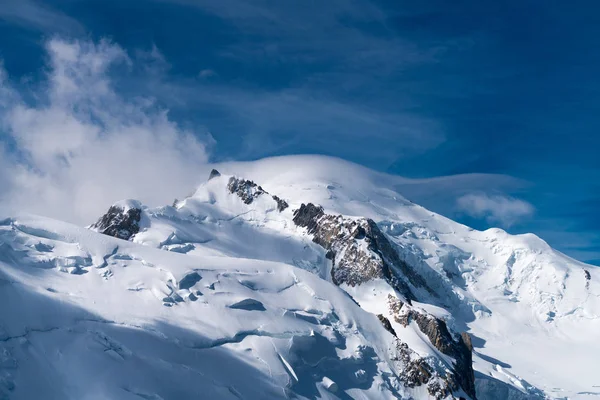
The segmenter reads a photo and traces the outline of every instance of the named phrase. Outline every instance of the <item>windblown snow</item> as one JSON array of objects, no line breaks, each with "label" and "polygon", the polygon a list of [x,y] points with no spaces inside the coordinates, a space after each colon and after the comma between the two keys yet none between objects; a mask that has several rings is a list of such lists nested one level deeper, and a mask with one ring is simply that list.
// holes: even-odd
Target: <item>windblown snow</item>
[{"label": "windblown snow", "polygon": [[399,191],[407,183],[402,178],[378,173],[348,162],[321,156],[289,156],[244,163],[223,163],[198,172],[200,185],[191,195],[168,206],[150,208],[133,199],[107,205],[108,212],[87,229],[29,214],[0,217],[0,398],[15,399],[284,399],[539,399],[600,399],[600,271],[555,251],[534,234],[512,236],[499,229],[477,231],[436,214],[405,199]]}]

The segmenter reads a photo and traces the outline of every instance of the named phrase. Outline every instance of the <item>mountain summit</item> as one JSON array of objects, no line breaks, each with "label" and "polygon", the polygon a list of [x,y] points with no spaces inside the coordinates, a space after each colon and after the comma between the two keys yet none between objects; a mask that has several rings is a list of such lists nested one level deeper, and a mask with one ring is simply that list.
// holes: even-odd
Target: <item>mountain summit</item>
[{"label": "mountain summit", "polygon": [[174,399],[179,397],[233,399],[315,398],[492,399],[581,398],[599,393],[596,367],[600,352],[596,332],[600,331],[600,271],[560,254],[534,235],[510,235],[498,228],[479,232],[416,205],[397,192],[401,179],[336,159],[313,156],[293,156],[216,165],[193,194],[168,206],[150,208],[133,199],[116,203],[88,229],[34,216],[12,216],[0,221],[0,267],[3,303],[0,326],[0,394],[9,399],[46,398]]}]

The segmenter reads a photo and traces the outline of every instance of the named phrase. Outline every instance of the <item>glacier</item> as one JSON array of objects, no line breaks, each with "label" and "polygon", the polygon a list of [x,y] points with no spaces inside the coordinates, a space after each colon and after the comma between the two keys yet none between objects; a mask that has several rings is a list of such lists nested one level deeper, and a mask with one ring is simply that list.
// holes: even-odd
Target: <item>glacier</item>
[{"label": "glacier", "polygon": [[215,164],[198,171],[199,186],[189,195],[162,207],[148,207],[136,200],[119,201],[87,228],[23,213],[0,217],[0,318],[0,399],[174,399],[182,397],[221,399],[319,398],[338,399],[584,399],[599,396],[600,270],[562,255],[533,234],[511,235],[500,229],[477,231],[421,207],[401,195],[409,181],[325,156],[286,156],[253,161]]}]

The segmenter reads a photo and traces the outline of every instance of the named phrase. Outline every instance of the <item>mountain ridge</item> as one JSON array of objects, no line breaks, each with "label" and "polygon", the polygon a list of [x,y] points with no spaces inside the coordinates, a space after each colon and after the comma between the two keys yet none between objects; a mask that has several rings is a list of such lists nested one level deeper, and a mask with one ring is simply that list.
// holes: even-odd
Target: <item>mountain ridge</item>
[{"label": "mountain ridge", "polygon": [[[479,398],[578,398],[584,391],[593,392],[593,373],[590,364],[600,353],[591,333],[598,324],[598,272],[555,251],[534,235],[511,236],[498,228],[480,232],[433,213],[405,199],[394,190],[399,179],[348,163],[321,157],[296,157],[263,160],[253,163],[236,163],[214,166],[217,171],[190,196],[169,206],[150,208],[134,202],[117,203],[90,228],[114,236],[128,236],[132,245],[158,249],[206,260],[219,259],[266,263],[273,262],[306,270],[323,280],[335,283],[362,309],[374,317],[377,325],[393,339],[379,333],[380,349],[375,351],[376,359],[383,360],[391,356],[386,347],[395,347],[397,361],[389,360],[385,363],[396,380],[396,387],[388,382],[389,393],[396,398],[445,398],[449,396]],[[569,343],[571,352],[584,361],[582,367],[571,372],[580,383],[569,386],[570,376],[554,379],[563,372],[554,358],[541,357],[528,363],[517,353],[526,348],[545,351],[559,349],[556,359],[566,355],[562,343]],[[350,264],[352,269],[386,255],[390,266],[387,274],[370,276],[361,283],[334,279],[336,265]],[[166,292],[158,296],[166,308],[176,309],[181,304],[196,304],[201,294],[175,286],[176,278]],[[342,380],[323,377],[317,391],[326,397],[343,398],[343,393],[354,389]],[[66,254],[73,266],[59,266],[66,272],[88,271],[93,259]],[[473,358],[457,368],[461,353],[451,350],[455,346],[469,348]],[[108,260],[127,264],[136,260],[114,261],[120,250],[104,249],[101,265]],[[309,204],[316,204],[310,218],[297,222],[295,216]],[[257,312],[262,306],[250,300],[238,299],[247,312]],[[291,361],[282,363],[292,381],[299,377]],[[126,226],[128,235],[122,235],[122,222],[132,220],[138,224],[136,233]],[[392,274],[400,281],[408,279],[412,296],[390,278]],[[282,386],[302,397],[309,392],[300,392],[296,383]],[[588,328],[579,333],[579,342],[572,341],[574,326]],[[549,361],[550,369],[544,370],[550,377],[533,373]],[[426,284],[418,290],[407,271]],[[116,212],[120,207],[125,215],[134,209],[133,218],[120,218]],[[511,345],[502,336],[508,334],[515,350],[504,355]],[[538,340],[537,348],[525,339]],[[302,315],[314,322],[314,316]]]}]

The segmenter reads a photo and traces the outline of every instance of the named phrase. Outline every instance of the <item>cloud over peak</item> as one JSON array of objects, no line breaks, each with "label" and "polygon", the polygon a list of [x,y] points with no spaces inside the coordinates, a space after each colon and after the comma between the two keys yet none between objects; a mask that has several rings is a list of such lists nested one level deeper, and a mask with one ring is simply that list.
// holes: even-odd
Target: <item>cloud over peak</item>
[{"label": "cloud over peak", "polygon": [[3,153],[4,164],[0,179],[7,188],[0,198],[2,205],[82,223],[90,222],[108,205],[121,198],[136,197],[149,204],[162,204],[172,201],[167,196],[188,191],[197,181],[194,171],[207,161],[206,145],[192,132],[183,129],[169,118],[168,111],[157,106],[151,98],[125,98],[115,89],[111,69],[136,63],[120,46],[107,41],[96,42],[53,38],[46,43],[48,60],[46,80],[33,88],[34,102],[27,102],[12,86],[9,78],[0,79],[0,104],[8,104],[0,114],[2,129],[0,140],[12,147],[11,156]]}]

